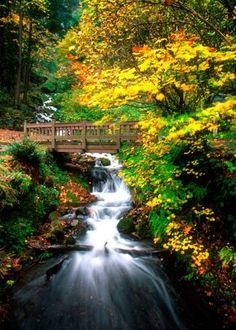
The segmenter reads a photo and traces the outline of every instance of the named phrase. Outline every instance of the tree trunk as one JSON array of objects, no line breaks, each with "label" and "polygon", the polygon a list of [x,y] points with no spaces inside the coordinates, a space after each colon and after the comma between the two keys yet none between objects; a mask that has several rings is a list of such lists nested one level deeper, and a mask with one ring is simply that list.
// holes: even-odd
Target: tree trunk
[{"label": "tree trunk", "polygon": [[[28,247],[32,249],[42,251],[46,251],[58,253],[58,252],[63,253],[61,252],[76,251],[90,251],[94,249],[94,246],[90,245],[52,245],[44,246],[29,244]],[[167,252],[167,250],[151,248],[138,249],[132,248],[133,249],[125,248],[115,248],[110,251],[114,250],[119,253],[129,254],[135,256],[157,256]],[[100,251],[104,251],[105,254],[109,254],[110,249],[105,244],[104,247],[102,247]]]},{"label": "tree trunk", "polygon": [[25,68],[24,86],[24,90],[23,101],[26,102],[29,88],[30,78],[32,65],[31,62],[32,43],[33,24],[32,19],[32,18],[30,19],[29,28],[28,45],[26,61]]},{"label": "tree trunk", "polygon": [[22,0],[20,0],[19,3],[19,19],[18,38],[18,67],[16,80],[15,97],[15,106],[18,108],[20,104],[21,83],[22,69],[22,52],[23,34],[23,15]]}]

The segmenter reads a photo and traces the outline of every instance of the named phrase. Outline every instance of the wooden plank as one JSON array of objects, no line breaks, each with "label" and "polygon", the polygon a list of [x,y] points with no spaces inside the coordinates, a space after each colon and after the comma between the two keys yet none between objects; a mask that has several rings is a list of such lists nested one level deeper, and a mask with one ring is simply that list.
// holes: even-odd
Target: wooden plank
[{"label": "wooden plank", "polygon": [[83,140],[81,136],[71,136],[67,135],[69,136],[56,136],[55,139],[57,141],[64,141],[66,140],[70,142],[73,141],[81,141],[82,143],[82,139]]},{"label": "wooden plank", "polygon": [[26,124],[27,128],[27,129],[34,128],[44,127],[47,128],[51,128],[51,123],[32,123],[34,124],[30,123],[28,123]]}]

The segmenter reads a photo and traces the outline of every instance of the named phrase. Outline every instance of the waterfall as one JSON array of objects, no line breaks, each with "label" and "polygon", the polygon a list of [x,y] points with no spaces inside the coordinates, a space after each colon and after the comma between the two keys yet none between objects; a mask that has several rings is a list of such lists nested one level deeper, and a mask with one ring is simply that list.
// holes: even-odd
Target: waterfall
[{"label": "waterfall", "polygon": [[43,102],[43,105],[39,106],[38,105],[37,112],[35,117],[35,121],[38,123],[50,122],[54,113],[57,109],[57,108],[52,105],[52,97],[51,97],[48,95],[45,96],[47,97],[46,101]]},{"label": "waterfall", "polygon": [[45,277],[45,271],[49,264],[38,265],[33,273],[26,274],[23,284],[17,288],[14,297],[14,308],[15,318],[14,329],[31,330],[70,330],[74,329],[87,330],[143,330],[148,329],[171,330],[184,329],[176,313],[173,301],[173,291],[161,267],[159,259],[148,257],[134,257],[130,255],[116,252],[114,247],[137,248],[141,247],[140,243],[123,238],[117,230],[117,224],[119,220],[131,207],[131,195],[128,188],[118,174],[121,165],[112,155],[103,155],[111,160],[111,166],[102,166],[99,158],[92,172],[93,180],[93,194],[97,197],[97,201],[89,207],[89,215],[87,220],[90,224],[89,228],[81,243],[95,246],[93,250],[88,252],[74,252],[70,253],[58,272],[48,282]]}]

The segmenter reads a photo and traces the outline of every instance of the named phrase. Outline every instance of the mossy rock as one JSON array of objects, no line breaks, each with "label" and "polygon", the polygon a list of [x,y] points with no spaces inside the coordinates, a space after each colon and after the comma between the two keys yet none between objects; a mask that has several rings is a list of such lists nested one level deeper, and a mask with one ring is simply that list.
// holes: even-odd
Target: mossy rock
[{"label": "mossy rock", "polygon": [[139,237],[143,239],[148,239],[152,238],[153,235],[152,234],[151,227],[149,221],[146,219],[139,219],[136,224],[135,226],[135,230]]},{"label": "mossy rock", "polygon": [[121,219],[118,224],[117,227],[118,231],[123,234],[131,234],[135,229],[134,223],[132,218],[127,217],[122,219]]},{"label": "mossy rock", "polygon": [[61,230],[54,230],[50,235],[48,238],[49,239],[51,243],[59,243],[59,244],[63,243],[64,239],[64,232]]},{"label": "mossy rock", "polygon": [[66,236],[65,243],[67,245],[74,245],[76,242],[75,238],[72,236],[68,236],[67,238]]},{"label": "mossy rock", "polygon": [[78,223],[76,227],[76,236],[79,237],[80,237],[86,234],[87,228],[86,223],[82,222],[84,221],[78,220],[77,219]]},{"label": "mossy rock", "polygon": [[103,166],[110,166],[111,165],[111,161],[109,159],[105,158],[98,158],[98,159],[101,163]]},{"label": "mossy rock", "polygon": [[94,166],[96,162],[96,158],[92,156],[81,154],[83,155],[79,155],[78,158],[77,163],[81,164],[82,163],[86,163],[91,166]]}]

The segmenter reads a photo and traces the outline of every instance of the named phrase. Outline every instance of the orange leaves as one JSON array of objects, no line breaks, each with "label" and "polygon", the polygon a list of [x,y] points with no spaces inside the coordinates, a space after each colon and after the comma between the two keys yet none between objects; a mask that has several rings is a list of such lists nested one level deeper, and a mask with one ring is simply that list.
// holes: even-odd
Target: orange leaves
[{"label": "orange leaves", "polygon": [[0,279],[5,277],[6,276],[11,274],[13,270],[15,272],[16,272],[20,271],[22,267],[21,263],[21,259],[19,257],[15,259],[13,254],[6,253],[4,250],[0,250]]},{"label": "orange leaves", "polygon": [[88,191],[76,183],[70,180],[66,185],[62,186],[61,185],[61,189],[59,197],[60,203],[64,205],[66,204],[70,205],[71,204],[87,204],[95,201],[96,200],[95,196],[91,195]]},{"label": "orange leaves", "polygon": [[20,262],[21,261],[20,258],[15,258],[13,261],[12,265],[14,270],[15,272],[16,270],[16,272],[21,270],[22,266]]},{"label": "orange leaves", "polygon": [[[88,67],[84,64],[78,61],[75,61],[71,63],[71,66],[72,70],[76,76],[79,82],[82,83],[86,81],[88,74]],[[78,86],[80,86],[79,84]]]},{"label": "orange leaves", "polygon": [[199,37],[195,35],[194,35],[188,39],[188,41],[189,45],[193,45],[194,43],[195,42],[200,39],[199,38]]},{"label": "orange leaves", "polygon": [[132,52],[135,53],[144,53],[150,50],[151,48],[149,46],[145,45],[143,46],[133,46],[132,48]]},{"label": "orange leaves", "polygon": [[72,60],[76,58],[76,56],[70,53],[66,55],[67,59],[68,59]]},{"label": "orange leaves", "polygon": [[192,226],[186,225],[183,229],[183,231],[186,236],[189,235],[192,230]]}]

